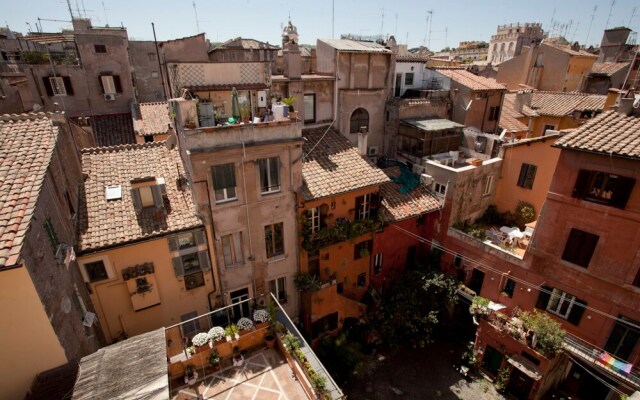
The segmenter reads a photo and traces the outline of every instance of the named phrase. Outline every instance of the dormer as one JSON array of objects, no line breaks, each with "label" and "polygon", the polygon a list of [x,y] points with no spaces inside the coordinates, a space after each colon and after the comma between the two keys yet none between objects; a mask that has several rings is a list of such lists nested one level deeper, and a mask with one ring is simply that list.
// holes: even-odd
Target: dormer
[{"label": "dormer", "polygon": [[164,178],[158,177],[146,177],[144,178],[137,178],[131,181],[131,195],[136,214],[140,214],[144,209],[152,209],[158,211],[165,209],[165,201],[168,201],[167,196]]}]

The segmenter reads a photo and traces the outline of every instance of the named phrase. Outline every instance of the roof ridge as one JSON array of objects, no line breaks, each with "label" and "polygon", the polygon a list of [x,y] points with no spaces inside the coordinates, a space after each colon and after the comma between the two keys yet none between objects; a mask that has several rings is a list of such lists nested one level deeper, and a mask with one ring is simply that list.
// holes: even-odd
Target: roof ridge
[{"label": "roof ridge", "polygon": [[31,113],[9,114],[4,114],[0,115],[0,121],[5,122],[10,122],[31,120],[46,119],[51,119],[52,116],[59,115],[64,115],[64,113],[42,112],[29,112]]},{"label": "roof ridge", "polygon": [[160,101],[158,102],[146,102],[136,103],[140,106],[145,105],[167,105],[168,107],[168,101],[163,101],[165,102]]},{"label": "roof ridge", "polygon": [[95,154],[109,152],[114,152],[128,150],[133,150],[149,148],[153,148],[157,147],[164,146],[166,141],[153,141],[155,142],[143,143],[127,144],[123,144],[111,146],[107,146],[86,148],[82,149],[81,152],[83,154]]}]

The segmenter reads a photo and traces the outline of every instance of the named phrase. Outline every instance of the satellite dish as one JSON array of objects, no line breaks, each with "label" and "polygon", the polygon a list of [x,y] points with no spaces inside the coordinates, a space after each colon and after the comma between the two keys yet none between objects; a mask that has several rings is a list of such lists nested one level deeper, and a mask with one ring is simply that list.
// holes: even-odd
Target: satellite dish
[{"label": "satellite dish", "polygon": [[176,147],[177,143],[177,138],[175,134],[171,134],[166,140],[165,145],[168,150],[172,150]]}]

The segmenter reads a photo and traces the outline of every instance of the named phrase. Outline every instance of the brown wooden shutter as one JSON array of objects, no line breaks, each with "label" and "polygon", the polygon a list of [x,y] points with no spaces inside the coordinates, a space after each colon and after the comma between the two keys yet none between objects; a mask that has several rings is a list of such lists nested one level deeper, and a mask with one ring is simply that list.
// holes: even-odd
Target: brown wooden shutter
[{"label": "brown wooden shutter", "polygon": [[196,244],[199,245],[206,244],[206,238],[204,230],[199,230],[195,232],[195,236]]},{"label": "brown wooden shutter", "polygon": [[154,206],[158,209],[164,209],[164,199],[162,195],[162,190],[161,186],[165,186],[163,185],[152,185],[151,188],[152,195],[154,202]]},{"label": "brown wooden shutter", "polygon": [[118,75],[114,75],[112,76],[116,93],[122,93],[122,89],[120,77]]},{"label": "brown wooden shutter", "polygon": [[575,301],[567,318],[567,321],[576,326],[580,323],[581,318],[585,310],[587,303],[582,300],[576,298]]},{"label": "brown wooden shutter", "polygon": [[180,277],[184,276],[184,267],[182,263],[182,260],[180,256],[179,256],[172,259],[172,263],[174,268],[174,270],[176,277]]},{"label": "brown wooden shutter", "polygon": [[48,96],[53,96],[54,94],[52,86],[51,88],[51,83],[49,77],[43,77],[43,82],[46,92]]},{"label": "brown wooden shutter", "polygon": [[591,175],[591,171],[585,170],[580,170],[577,177],[576,184],[573,190],[572,197],[582,198],[586,195],[588,188],[589,179]]},{"label": "brown wooden shutter", "polygon": [[74,93],[70,78],[71,77],[66,76],[64,77],[62,77],[65,89],[67,95],[74,95]]},{"label": "brown wooden shutter", "polygon": [[142,202],[138,187],[131,189],[131,195],[133,204],[136,214],[139,214],[142,210]]},{"label": "brown wooden shutter", "polygon": [[172,235],[174,236],[170,236],[168,239],[169,250],[172,252],[180,250],[179,249],[179,243],[177,237],[178,236]]},{"label": "brown wooden shutter", "polygon": [[202,271],[207,271],[211,269],[211,265],[209,259],[209,253],[206,249],[202,251],[198,252],[198,256],[200,267]]},{"label": "brown wooden shutter", "polygon": [[629,198],[631,194],[633,187],[635,183],[635,179],[631,178],[623,177],[619,177],[616,183],[616,186],[611,199],[610,204],[611,206],[619,208],[624,209]]},{"label": "brown wooden shutter", "polygon": [[102,78],[102,76],[98,76],[99,83],[101,92],[103,95],[105,92],[105,90]]}]

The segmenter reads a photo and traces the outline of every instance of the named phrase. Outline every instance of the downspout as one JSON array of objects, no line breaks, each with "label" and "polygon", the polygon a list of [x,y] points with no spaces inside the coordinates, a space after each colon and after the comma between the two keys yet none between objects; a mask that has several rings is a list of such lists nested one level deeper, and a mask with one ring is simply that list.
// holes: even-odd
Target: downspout
[{"label": "downspout", "polygon": [[[339,61],[340,51],[336,49],[336,78],[334,86],[334,121],[338,119],[338,93],[339,71]],[[338,124],[338,128],[340,129],[340,124]]]},{"label": "downspout", "polygon": [[[294,206],[294,232],[296,255],[296,265],[299,269],[300,249],[298,245],[298,210],[297,193],[294,189],[293,184],[293,166],[294,162],[289,162],[290,189],[293,194]],[[300,316],[301,305],[300,296],[296,296],[296,310]],[[291,146],[288,149],[289,156],[289,160],[291,160]],[[300,162],[302,162],[300,157]]]},{"label": "downspout", "polygon": [[254,297],[256,296],[256,292],[255,271],[253,262],[255,258],[253,254],[252,238],[251,229],[250,217],[248,209],[248,201],[246,183],[245,168],[244,166],[246,158],[246,152],[245,143],[243,139],[242,144],[243,155],[242,158],[242,172],[243,188],[245,200],[245,211],[247,222],[247,227],[249,243],[249,255],[248,259],[251,263],[252,288]]},{"label": "downspout", "polygon": [[151,22],[154,38],[154,42],[156,51],[156,55],[158,62],[160,76],[164,94],[165,98],[165,100],[168,100],[167,91],[165,85],[164,76],[161,63],[158,44],[157,42],[155,28],[153,21],[152,24]]},{"label": "downspout", "polygon": [[485,105],[481,127],[481,131],[484,132],[484,128],[486,117],[486,112],[488,107],[489,95],[487,95],[487,96],[485,99]]}]

